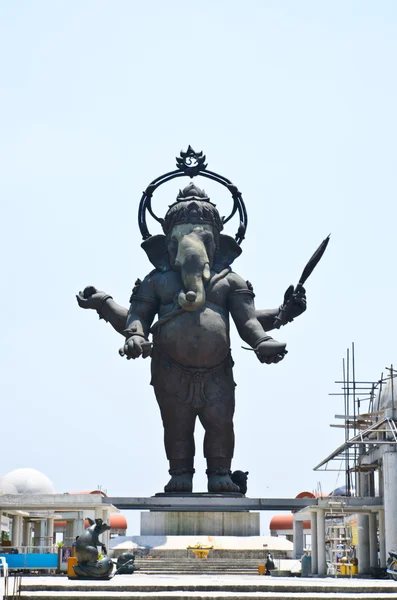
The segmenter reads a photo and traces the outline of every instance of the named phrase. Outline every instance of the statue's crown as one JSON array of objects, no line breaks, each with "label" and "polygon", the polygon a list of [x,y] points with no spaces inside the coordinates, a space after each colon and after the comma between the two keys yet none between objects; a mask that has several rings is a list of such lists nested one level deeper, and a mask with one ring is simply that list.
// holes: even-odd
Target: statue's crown
[{"label": "statue's crown", "polygon": [[220,232],[223,228],[223,223],[215,204],[211,203],[209,198],[203,190],[197,187],[194,183],[191,183],[182,190],[180,190],[175,203],[170,206],[163,223],[163,229],[166,234],[176,225],[187,223],[201,224],[205,223],[213,226]]},{"label": "statue's crown", "polygon": [[[224,225],[238,212],[240,224],[235,237],[236,242],[240,245],[245,236],[247,221],[247,212],[240,191],[230,180],[214,172],[207,169],[206,158],[202,151],[197,152],[189,145],[186,152],[181,151],[180,156],[176,158],[177,169],[154,179],[144,191],[139,205],[138,218],[139,227],[144,240],[148,240],[151,236],[146,223],[146,216],[147,212],[161,225],[166,235],[175,224],[184,223],[209,223],[218,232],[222,231]],[[205,192],[192,183],[179,192],[175,203],[170,206],[164,219],[158,217],[154,212],[151,204],[153,194],[159,186],[182,176],[192,177],[201,176],[216,182],[228,189],[232,196],[233,202],[232,210],[229,216],[221,218],[215,206]]]},{"label": "statue's crown", "polygon": [[206,194],[204,190],[199,188],[192,182],[182,190],[179,190],[179,193],[176,199],[177,202],[183,201],[194,200],[205,201],[210,202],[210,198]]}]

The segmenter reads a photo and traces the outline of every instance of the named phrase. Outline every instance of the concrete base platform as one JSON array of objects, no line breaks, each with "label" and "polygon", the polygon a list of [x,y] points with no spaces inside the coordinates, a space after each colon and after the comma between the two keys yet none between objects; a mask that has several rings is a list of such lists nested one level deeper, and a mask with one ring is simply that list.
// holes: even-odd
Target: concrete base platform
[{"label": "concrete base platform", "polygon": [[246,511],[236,512],[209,512],[205,511],[179,512],[163,512],[152,511],[141,513],[141,536],[167,536],[200,535],[223,536],[260,536],[260,517],[259,513]]},{"label": "concrete base platform", "polygon": [[154,498],[183,498],[208,499],[215,498],[224,500],[226,502],[231,498],[245,498],[245,495],[239,492],[231,492],[227,494],[217,494],[206,492],[193,492],[188,494],[175,492],[169,493],[162,492],[154,494]]}]

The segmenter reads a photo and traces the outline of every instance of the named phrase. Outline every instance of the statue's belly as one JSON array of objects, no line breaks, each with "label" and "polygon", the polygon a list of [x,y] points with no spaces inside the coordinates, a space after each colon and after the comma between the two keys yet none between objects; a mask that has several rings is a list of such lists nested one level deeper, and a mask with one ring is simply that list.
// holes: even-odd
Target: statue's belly
[{"label": "statue's belly", "polygon": [[155,340],[156,346],[177,362],[185,366],[210,368],[217,365],[223,361],[227,355],[230,347],[228,316],[209,307],[205,307],[198,311],[184,312],[161,325],[156,333]]}]

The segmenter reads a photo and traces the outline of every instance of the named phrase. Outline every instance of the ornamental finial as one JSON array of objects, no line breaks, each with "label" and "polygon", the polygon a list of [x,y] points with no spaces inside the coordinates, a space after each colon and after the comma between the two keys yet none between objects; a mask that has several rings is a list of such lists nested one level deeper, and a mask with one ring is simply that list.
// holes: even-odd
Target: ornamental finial
[{"label": "ornamental finial", "polygon": [[182,151],[180,153],[180,157],[176,157],[176,165],[178,169],[182,171],[187,175],[191,177],[198,175],[200,171],[204,171],[208,165],[205,163],[206,157],[202,151],[196,153],[193,148],[189,145],[186,152]]}]

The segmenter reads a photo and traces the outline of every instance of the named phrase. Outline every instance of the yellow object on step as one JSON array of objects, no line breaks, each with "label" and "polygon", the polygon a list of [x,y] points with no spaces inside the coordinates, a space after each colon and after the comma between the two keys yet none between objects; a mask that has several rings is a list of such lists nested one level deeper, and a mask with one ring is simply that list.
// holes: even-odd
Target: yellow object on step
[{"label": "yellow object on step", "polygon": [[76,575],[74,571],[73,566],[77,565],[77,561],[78,562],[76,557],[69,557],[67,561],[67,574],[68,578],[76,578]]},{"label": "yellow object on step", "polygon": [[265,575],[266,569],[265,564],[258,564],[258,574],[261,575]]}]

